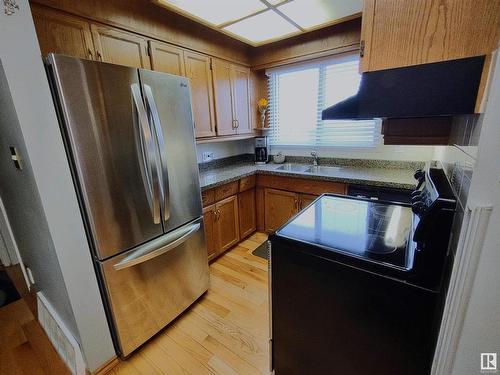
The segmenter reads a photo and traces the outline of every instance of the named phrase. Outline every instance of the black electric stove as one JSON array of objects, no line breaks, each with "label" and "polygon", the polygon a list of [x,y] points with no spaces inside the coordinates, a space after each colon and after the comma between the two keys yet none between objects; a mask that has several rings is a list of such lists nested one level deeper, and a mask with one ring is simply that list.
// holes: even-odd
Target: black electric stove
[{"label": "black electric stove", "polygon": [[271,334],[272,366],[276,375],[288,375],[310,373],[327,374],[397,374],[420,375],[429,373],[441,317],[451,259],[447,250],[456,201],[443,170],[430,168],[426,171],[417,171],[418,186],[412,194],[412,204],[388,202],[326,194],[320,197],[270,237]]}]

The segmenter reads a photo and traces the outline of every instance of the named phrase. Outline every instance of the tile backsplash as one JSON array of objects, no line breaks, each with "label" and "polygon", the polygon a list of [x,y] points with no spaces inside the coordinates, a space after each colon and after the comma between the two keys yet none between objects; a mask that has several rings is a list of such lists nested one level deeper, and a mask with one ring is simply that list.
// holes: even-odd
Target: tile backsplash
[{"label": "tile backsplash", "polygon": [[478,145],[482,122],[482,115],[464,115],[462,116],[456,116],[453,121],[452,130],[450,137],[450,145],[436,147],[434,156],[442,165],[458,199],[457,211],[455,217],[452,230],[452,237],[450,247],[453,252],[456,250],[468,197],[469,190],[478,152]]}]

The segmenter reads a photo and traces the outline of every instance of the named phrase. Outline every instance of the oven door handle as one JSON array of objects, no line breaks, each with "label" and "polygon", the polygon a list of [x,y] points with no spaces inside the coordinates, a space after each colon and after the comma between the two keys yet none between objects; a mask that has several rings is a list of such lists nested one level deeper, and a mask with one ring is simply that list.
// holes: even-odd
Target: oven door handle
[{"label": "oven door handle", "polygon": [[117,263],[113,265],[113,270],[121,270],[150,260],[164,254],[177,247],[186,241],[195,233],[200,229],[201,225],[200,223],[194,223],[180,228],[155,240],[153,240],[146,244],[140,247],[132,253]]}]

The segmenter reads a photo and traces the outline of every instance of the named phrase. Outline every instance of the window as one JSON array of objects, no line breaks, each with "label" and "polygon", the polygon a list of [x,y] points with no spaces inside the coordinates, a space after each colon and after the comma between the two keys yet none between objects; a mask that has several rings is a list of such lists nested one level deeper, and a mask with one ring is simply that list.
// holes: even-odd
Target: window
[{"label": "window", "polygon": [[376,147],[379,143],[380,126],[378,120],[366,120],[360,121],[346,120],[321,120],[321,114],[322,110],[355,94],[358,90],[361,76],[358,72],[359,61],[357,56],[350,55],[315,63],[268,71],[269,81],[269,113],[272,130],[270,142],[274,145],[328,147]]}]

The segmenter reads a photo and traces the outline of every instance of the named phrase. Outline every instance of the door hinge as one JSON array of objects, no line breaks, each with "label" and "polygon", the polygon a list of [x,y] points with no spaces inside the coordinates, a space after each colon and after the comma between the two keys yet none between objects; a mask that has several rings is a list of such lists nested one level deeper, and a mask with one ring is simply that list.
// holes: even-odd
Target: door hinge
[{"label": "door hinge", "polygon": [[366,41],[362,40],[360,42],[360,49],[359,54],[361,58],[363,58],[365,53],[365,42]]}]

